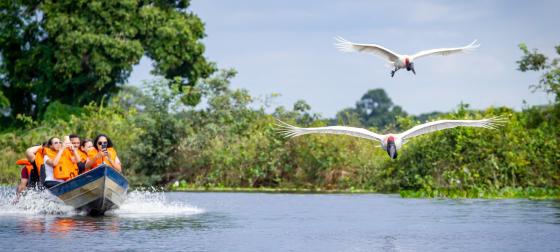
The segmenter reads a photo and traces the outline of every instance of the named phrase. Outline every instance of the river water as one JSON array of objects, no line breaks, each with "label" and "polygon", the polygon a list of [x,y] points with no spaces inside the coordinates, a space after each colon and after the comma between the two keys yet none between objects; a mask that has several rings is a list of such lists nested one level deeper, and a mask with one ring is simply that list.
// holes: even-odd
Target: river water
[{"label": "river water", "polygon": [[120,209],[98,218],[84,216],[54,200],[48,195],[31,193],[15,205],[11,204],[13,188],[2,187],[0,191],[0,251],[7,251],[256,251],[560,251],[560,201],[505,200],[492,200],[404,199],[396,195],[370,194],[279,194],[257,193],[194,193],[130,192],[126,202]]}]

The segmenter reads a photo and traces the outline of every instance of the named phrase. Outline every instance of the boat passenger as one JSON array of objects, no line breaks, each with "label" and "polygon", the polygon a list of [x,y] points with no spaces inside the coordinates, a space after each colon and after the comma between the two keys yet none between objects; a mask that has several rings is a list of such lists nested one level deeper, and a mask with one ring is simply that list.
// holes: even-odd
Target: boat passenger
[{"label": "boat passenger", "polygon": [[[27,160],[31,165],[31,169],[28,173],[29,176],[28,187],[41,187],[43,182],[41,178],[41,174],[43,162],[43,157],[45,154],[43,149],[47,146],[47,142],[45,142],[41,145],[33,146],[27,149],[25,153]],[[43,173],[44,175],[44,170]]]},{"label": "boat passenger", "polygon": [[93,148],[93,143],[91,139],[87,139],[87,138],[81,141],[78,151],[78,153],[80,156],[80,161],[78,162],[79,174],[85,172],[85,167],[87,160],[88,156],[87,154],[89,149],[92,148]]},{"label": "boat passenger", "polygon": [[32,164],[26,159],[21,159],[16,162],[17,165],[21,165],[21,173],[20,182],[17,187],[16,190],[16,197],[13,202],[14,204],[18,202],[20,197],[22,193],[26,190],[30,183],[30,174],[33,168]]},{"label": "boat passenger", "polygon": [[[76,134],[70,134],[68,137],[72,145],[71,151],[73,155],[73,158],[76,159],[78,170],[76,174],[81,174],[85,168],[85,158],[82,162],[82,157],[80,154],[80,149],[81,141],[80,137]],[[75,151],[76,153],[73,152]]]},{"label": "boat passenger", "polygon": [[81,141],[80,137],[76,134],[70,134],[68,137],[74,149],[78,150],[80,146],[81,142]]},{"label": "boat passenger", "polygon": [[[79,136],[75,134],[71,134],[65,137],[65,142],[70,142],[71,146],[67,148],[70,153],[71,158],[74,163],[76,164],[74,172],[73,173],[76,177],[79,173],[79,165],[81,158],[79,154],[80,140]],[[85,163],[83,163],[83,167],[85,168]]]},{"label": "boat passenger", "polygon": [[49,188],[72,178],[77,175],[78,168],[76,163],[79,157],[76,150],[70,151],[73,147],[67,136],[67,141],[63,142],[58,138],[54,137],[48,140],[48,148],[46,148],[46,154],[44,157],[44,164],[46,177],[44,184],[45,188]]},{"label": "boat passenger", "polygon": [[114,148],[111,140],[108,136],[104,134],[99,134],[94,140],[94,148],[91,148],[88,152],[88,160],[86,164],[86,171],[95,168],[101,164],[105,164],[121,172],[121,163]]},{"label": "boat passenger", "polygon": [[[23,165],[21,172],[20,182],[17,187],[16,192],[16,197],[13,203],[17,203],[22,193],[28,188],[36,188],[41,189],[43,184],[44,178],[43,159],[44,154],[44,149],[47,145],[47,141],[42,143],[44,144],[30,147],[25,151],[26,159],[17,160],[16,165]],[[43,179],[41,179],[41,174],[43,174]]]},{"label": "boat passenger", "polygon": [[48,147],[48,141],[44,141],[41,146],[35,146],[31,147],[26,150],[26,154],[27,158],[35,167],[39,176],[39,181],[37,184],[40,189],[41,189],[45,180],[44,159],[45,154],[46,156],[46,151]]}]

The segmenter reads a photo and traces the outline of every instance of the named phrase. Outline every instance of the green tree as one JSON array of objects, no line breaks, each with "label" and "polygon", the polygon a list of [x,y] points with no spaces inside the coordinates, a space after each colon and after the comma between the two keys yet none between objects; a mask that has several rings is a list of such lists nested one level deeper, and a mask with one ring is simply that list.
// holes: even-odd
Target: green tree
[{"label": "green tree", "polygon": [[358,127],[362,127],[361,119],[360,115],[356,110],[355,108],[347,108],[340,111],[336,113],[336,118],[330,121],[330,124],[335,125],[344,125]]},{"label": "green tree", "polygon": [[[517,61],[518,65],[519,65],[518,70],[523,72],[528,71],[544,71],[544,72],[538,84],[531,86],[535,89],[541,89],[545,91],[549,94],[554,95],[556,103],[560,103],[560,75],[559,58],[555,58],[549,62],[548,58],[543,53],[539,53],[537,49],[532,49],[534,50],[530,52],[526,44],[523,43],[518,46],[523,52],[524,55],[522,56],[521,60]],[[560,55],[560,45],[555,47],[556,53]]]},{"label": "green tree", "polygon": [[375,127],[382,129],[390,125],[395,125],[397,116],[405,116],[408,114],[399,106],[394,104],[383,89],[373,89],[368,91],[367,91],[357,103],[355,108],[348,108],[337,113],[337,121],[341,121],[348,122],[348,116],[359,115],[362,125],[369,127]]},{"label": "green tree", "polygon": [[[0,103],[6,105],[3,95],[9,99],[11,117],[20,114],[27,114],[37,118],[51,101],[59,101],[64,104],[77,105],[85,105],[92,101],[100,102],[103,97],[113,95],[130,75],[133,65],[137,64],[144,55],[154,60],[154,73],[168,78],[181,77],[184,85],[194,86],[200,78],[205,78],[215,71],[214,64],[207,61],[203,55],[205,49],[200,40],[205,36],[203,22],[195,15],[187,10],[190,0],[172,1],[152,1],[130,0],[106,1],[92,0],[94,1],[0,1],[0,8],[0,97]],[[185,101],[199,101],[194,99]]]},{"label": "green tree", "polygon": [[[134,161],[130,167],[137,176],[147,178],[150,184],[161,181],[166,182],[171,179],[171,171],[177,167],[175,162],[179,140],[184,137],[184,132],[181,128],[179,122],[174,114],[181,95],[178,82],[171,82],[164,80],[158,80],[148,84],[141,94],[136,93],[139,107],[142,107],[142,112],[135,122],[143,131],[139,136],[139,141],[131,146],[132,154],[130,158]],[[131,94],[135,95],[133,90],[126,90]]]}]

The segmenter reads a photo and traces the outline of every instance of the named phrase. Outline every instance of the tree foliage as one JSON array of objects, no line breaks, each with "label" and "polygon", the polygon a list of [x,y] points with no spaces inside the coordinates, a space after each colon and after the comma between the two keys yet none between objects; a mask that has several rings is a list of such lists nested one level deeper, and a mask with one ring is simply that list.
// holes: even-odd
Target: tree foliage
[{"label": "tree foliage", "polygon": [[[478,119],[501,115],[507,116],[508,124],[497,130],[474,128],[458,128],[434,133],[412,139],[401,151],[398,159],[392,161],[376,142],[348,136],[320,135],[307,135],[287,140],[277,133],[276,118],[292,124],[308,127],[326,126],[329,122],[316,117],[307,103],[298,100],[291,110],[279,107],[271,114],[266,113],[265,105],[259,106],[246,90],[230,88],[230,82],[236,71],[226,70],[204,80],[191,91],[200,94],[201,105],[196,107],[182,106],[181,100],[186,90],[180,91],[177,82],[166,80],[153,81],[143,89],[127,87],[103,104],[88,106],[65,117],[66,106],[48,106],[53,116],[60,115],[61,119],[38,122],[29,117],[18,117],[28,128],[0,134],[0,146],[4,146],[0,164],[0,182],[10,182],[18,178],[13,163],[28,146],[42,142],[52,136],[61,136],[73,132],[90,138],[101,132],[108,134],[114,141],[128,179],[134,185],[163,185],[181,181],[192,186],[211,187],[267,187],[346,190],[357,189],[391,192],[408,190],[414,192],[406,195],[434,196],[487,197],[510,188],[546,188],[537,190],[541,195],[555,194],[547,188],[557,188],[560,184],[560,130],[560,120],[550,120],[558,112],[555,106],[532,107],[519,112],[506,108],[489,108],[483,111],[470,110],[467,104],[460,104],[456,111],[438,115],[436,119]],[[396,117],[396,126],[407,129],[420,123],[414,116]]]},{"label": "tree foliage", "polygon": [[204,45],[199,41],[205,36],[203,23],[196,15],[188,11],[189,1],[144,1],[136,0],[96,1],[1,1],[0,6],[0,74],[1,78],[0,91],[0,105],[7,105],[3,97],[8,97],[12,117],[18,114],[27,114],[35,118],[45,111],[47,105],[52,101],[58,101],[64,104],[83,106],[93,101],[98,103],[105,97],[114,94],[130,75],[133,66],[145,55],[154,60],[155,73],[170,79],[181,76],[183,84],[194,86],[199,79],[209,76],[216,68],[203,57]]},{"label": "tree foliage", "polygon": [[[544,71],[544,72],[538,84],[531,86],[535,89],[541,89],[550,94],[554,95],[556,103],[560,104],[560,65],[559,67],[560,58],[554,58],[553,60],[549,61],[547,56],[541,53],[539,53],[537,49],[529,50],[526,44],[522,43],[519,46],[523,53],[521,60],[517,61],[519,70],[523,72],[528,71]],[[555,47],[556,53],[560,56],[560,45]]]},{"label": "tree foliage", "polygon": [[143,99],[138,99],[140,102],[134,105],[142,107],[142,113],[136,117],[135,125],[144,130],[138,135],[138,140],[130,148],[132,153],[129,157],[131,173],[135,175],[136,181],[142,180],[148,183],[156,183],[162,181],[169,181],[171,172],[176,168],[176,163],[179,139],[184,138],[184,131],[181,129],[179,120],[173,115],[174,107],[179,105],[181,94],[178,87],[180,83],[170,83],[164,80],[157,80],[147,85],[143,93]]},{"label": "tree foliage", "polygon": [[399,106],[394,104],[387,94],[384,89],[373,89],[366,92],[356,104],[355,108],[348,108],[338,112],[336,121],[341,121],[349,125],[355,124],[354,118],[358,117],[361,125],[368,127],[375,127],[381,129],[386,128],[387,126],[396,124],[396,118],[400,116],[405,116],[408,114]]}]

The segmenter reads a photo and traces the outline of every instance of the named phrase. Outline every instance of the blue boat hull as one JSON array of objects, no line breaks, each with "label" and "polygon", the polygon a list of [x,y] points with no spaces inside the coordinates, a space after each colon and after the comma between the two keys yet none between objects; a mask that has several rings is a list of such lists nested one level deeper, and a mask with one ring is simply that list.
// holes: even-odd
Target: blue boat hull
[{"label": "blue boat hull", "polygon": [[70,180],[50,188],[51,193],[61,199],[64,203],[73,207],[78,210],[85,211],[90,215],[103,215],[105,211],[119,207],[124,202],[128,188],[128,182],[124,176],[109,166],[101,165],[101,166],[82,174]]}]

